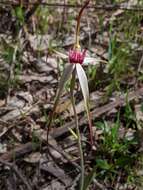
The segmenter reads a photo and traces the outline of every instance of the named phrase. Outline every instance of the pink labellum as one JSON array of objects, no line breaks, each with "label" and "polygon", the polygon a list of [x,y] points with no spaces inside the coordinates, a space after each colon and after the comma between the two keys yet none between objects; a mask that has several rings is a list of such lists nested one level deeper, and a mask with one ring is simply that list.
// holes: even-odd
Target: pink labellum
[{"label": "pink labellum", "polygon": [[85,58],[86,50],[80,51],[81,50],[72,49],[74,50],[70,50],[69,53],[69,59],[70,63],[77,64],[75,63],[83,64],[84,58]]}]

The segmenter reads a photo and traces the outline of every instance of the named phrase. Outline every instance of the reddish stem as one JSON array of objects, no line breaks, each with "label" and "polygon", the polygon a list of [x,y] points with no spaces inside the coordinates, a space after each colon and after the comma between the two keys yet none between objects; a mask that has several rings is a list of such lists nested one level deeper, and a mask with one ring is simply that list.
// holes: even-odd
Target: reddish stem
[{"label": "reddish stem", "polygon": [[83,11],[88,5],[90,1],[91,0],[87,0],[81,9],[77,18],[77,22],[76,33],[76,45],[78,48],[79,44],[79,37],[80,23],[81,16],[83,12]]}]

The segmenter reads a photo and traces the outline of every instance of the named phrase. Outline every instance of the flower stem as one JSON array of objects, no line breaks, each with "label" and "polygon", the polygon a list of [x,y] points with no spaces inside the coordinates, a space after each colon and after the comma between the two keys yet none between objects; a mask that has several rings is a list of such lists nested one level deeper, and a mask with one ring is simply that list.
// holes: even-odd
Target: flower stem
[{"label": "flower stem", "polygon": [[92,117],[91,116],[89,103],[87,103],[86,109],[88,121],[89,127],[89,131],[90,143],[92,147],[94,143],[93,142],[93,136],[92,123],[91,119]]},{"label": "flower stem", "polygon": [[80,31],[80,22],[81,16],[83,12],[83,11],[87,6],[89,4],[90,0],[87,0],[81,9],[77,18],[77,22],[76,31],[76,37],[75,44],[75,48],[79,49],[80,47],[79,41]]},{"label": "flower stem", "polygon": [[80,185],[80,190],[83,190],[84,186],[84,171],[85,173],[84,168],[84,159],[82,147],[81,141],[81,137],[79,129],[78,117],[76,111],[75,104],[75,100],[73,92],[74,91],[75,81],[75,71],[74,71],[72,76],[71,85],[70,91],[71,95],[71,100],[73,108],[74,114],[75,119],[76,131],[78,138],[77,140],[79,153],[80,155],[80,162],[81,170]]}]

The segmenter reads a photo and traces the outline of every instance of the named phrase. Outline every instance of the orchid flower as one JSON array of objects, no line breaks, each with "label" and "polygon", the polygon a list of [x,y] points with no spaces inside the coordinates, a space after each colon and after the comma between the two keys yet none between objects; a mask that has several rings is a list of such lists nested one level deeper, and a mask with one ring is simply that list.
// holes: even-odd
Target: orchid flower
[{"label": "orchid flower", "polygon": [[[87,114],[88,119],[90,136],[90,141],[92,145],[93,143],[93,136],[91,120],[90,112],[89,99],[89,94],[88,81],[84,70],[82,66],[85,65],[90,65],[88,64],[94,65],[98,64],[100,60],[94,58],[86,57],[86,51],[85,49],[81,50],[80,43],[79,43],[80,23],[80,19],[83,11],[88,4],[90,0],[87,0],[84,5],[81,9],[79,13],[79,15],[77,19],[77,23],[75,39],[75,44],[73,48],[69,51],[68,55],[55,51],[61,58],[69,60],[65,67],[59,83],[59,86],[55,100],[53,108],[53,111],[51,116],[50,121],[48,126],[50,127],[52,123],[53,118],[56,110],[57,105],[59,101],[60,96],[63,90],[65,84],[67,80],[71,77],[71,84],[73,80],[74,81],[75,81],[76,73],[79,80],[80,85],[84,100],[84,103]],[[71,85],[71,89],[73,92],[73,85]]]},{"label": "orchid flower", "polygon": [[65,84],[70,77],[71,77],[70,85],[71,99],[72,104],[75,118],[76,132],[77,134],[78,146],[80,157],[81,174],[80,181],[80,188],[78,189],[83,190],[84,188],[84,175],[85,171],[84,166],[84,159],[81,141],[81,139],[78,122],[78,118],[76,112],[75,102],[73,90],[74,91],[76,76],[78,77],[80,85],[84,100],[84,103],[87,114],[89,126],[90,138],[91,145],[93,145],[93,136],[91,118],[90,114],[89,97],[89,91],[87,78],[83,68],[82,65],[92,62],[93,64],[93,59],[91,58],[86,58],[86,50],[81,50],[80,43],[79,43],[80,23],[80,19],[83,11],[88,4],[90,0],[87,0],[84,5],[81,9],[78,16],[77,21],[76,34],[75,43],[74,48],[69,51],[68,55],[66,55],[56,51],[59,55],[68,60],[68,65],[67,63],[65,67],[59,83],[59,86],[55,100],[52,113],[50,118],[49,119],[47,134],[47,142],[48,140],[48,135],[50,128],[52,124],[52,120],[53,120],[58,103]]}]

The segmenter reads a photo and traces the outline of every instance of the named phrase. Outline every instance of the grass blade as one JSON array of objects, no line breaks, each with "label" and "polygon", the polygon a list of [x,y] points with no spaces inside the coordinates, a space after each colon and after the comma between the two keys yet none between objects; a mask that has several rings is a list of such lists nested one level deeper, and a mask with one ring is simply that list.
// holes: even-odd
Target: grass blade
[{"label": "grass blade", "polygon": [[83,190],[87,190],[92,182],[96,175],[96,172],[94,167],[93,170],[88,174],[89,175],[85,177],[84,186]]}]

